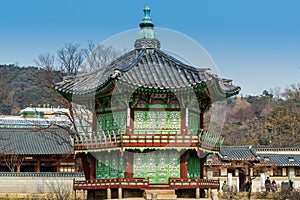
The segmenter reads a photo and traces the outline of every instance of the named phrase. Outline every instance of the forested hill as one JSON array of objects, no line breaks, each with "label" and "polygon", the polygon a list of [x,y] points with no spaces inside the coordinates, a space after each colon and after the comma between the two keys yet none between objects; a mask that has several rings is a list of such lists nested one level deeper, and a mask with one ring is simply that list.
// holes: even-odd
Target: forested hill
[{"label": "forested hill", "polygon": [[296,146],[300,145],[300,84],[296,85],[292,85],[288,88],[284,89],[277,97],[265,90],[260,96],[250,96],[243,98],[237,98],[231,99],[227,106],[227,113],[222,135],[225,136],[224,145],[255,145],[282,146]]},{"label": "forested hill", "polygon": [[[225,138],[224,145],[259,145],[282,146],[287,146],[300,145],[300,84],[295,84],[285,89],[279,90],[278,88],[270,92],[264,90],[261,95],[255,96],[237,97],[228,99],[226,120],[222,134]],[[53,83],[61,80],[62,74],[56,71],[48,71],[34,67],[18,67],[14,65],[0,65],[0,115],[18,114],[20,110],[31,104],[35,106],[47,104],[54,106],[63,106],[64,100],[53,90]],[[206,124],[209,123],[209,111],[206,115]]]},{"label": "forested hill", "polygon": [[[46,80],[49,76],[47,71],[40,69],[36,67],[20,67],[13,65],[0,65],[0,115],[13,115],[18,114],[20,110],[30,105],[31,104],[35,106],[47,104],[50,104],[54,106],[58,106],[52,92],[49,92],[49,85],[46,84]],[[51,72],[55,74],[53,74],[54,81],[59,81],[61,77],[58,72]]]}]

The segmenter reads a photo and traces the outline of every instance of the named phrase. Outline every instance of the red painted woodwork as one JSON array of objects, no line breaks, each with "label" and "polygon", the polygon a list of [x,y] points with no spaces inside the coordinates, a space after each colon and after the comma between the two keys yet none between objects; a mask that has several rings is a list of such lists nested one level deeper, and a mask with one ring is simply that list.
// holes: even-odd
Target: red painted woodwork
[{"label": "red painted woodwork", "polygon": [[181,134],[185,134],[183,135],[187,134],[186,118],[186,108],[182,108],[181,111]]},{"label": "red painted woodwork", "polygon": [[[131,109],[130,107],[130,124],[128,127],[126,124],[126,133],[129,135],[133,135],[134,123],[134,109]],[[126,112],[126,116],[127,118],[127,114]]]},{"label": "red painted woodwork", "polygon": [[83,167],[85,178],[86,180],[90,180],[90,168],[89,164],[87,160],[87,154],[83,154],[82,153],[78,154],[78,155],[81,160]]},{"label": "red painted woodwork", "polygon": [[[203,179],[204,177],[204,158],[200,158],[200,179]],[[203,112],[201,112],[200,115],[200,129],[202,129],[203,131],[204,127],[204,119]],[[199,155],[200,157],[202,156],[200,155]],[[201,155],[201,150],[200,153]],[[200,139],[201,141],[201,138]]]},{"label": "red painted woodwork", "polygon": [[[133,178],[135,179],[124,179],[120,178],[118,179],[106,179],[102,180],[80,181],[76,181],[74,180],[73,186],[74,190],[82,190],[80,189],[87,190],[103,189],[112,188],[121,188],[142,189],[144,190],[149,189],[162,189],[162,187],[157,186],[156,188],[155,185],[150,185],[149,180],[150,179]],[[219,180],[197,179],[191,179],[173,178],[169,178],[169,180],[168,184],[164,185],[163,189],[193,189],[197,188],[204,189],[209,188],[214,189],[218,189],[220,188],[220,184]]]},{"label": "red painted woodwork", "polygon": [[92,131],[95,132],[97,131],[97,117],[95,113],[93,113],[92,126]]},{"label": "red painted woodwork", "polygon": [[180,162],[180,177],[181,179],[185,179],[189,178],[187,176],[187,169],[188,171],[187,167],[186,154],[186,152],[185,151],[181,151]]},{"label": "red painted woodwork", "polygon": [[204,129],[204,119],[203,112],[201,112],[200,115],[200,129]]},{"label": "red painted woodwork", "polygon": [[133,152],[126,152],[125,156],[126,156],[125,174],[125,179],[132,179],[133,177]]},{"label": "red painted woodwork", "polygon": [[90,167],[91,165],[90,170],[90,180],[95,180],[96,178],[96,159],[92,156],[91,155],[91,160]]},{"label": "red painted woodwork", "polygon": [[200,161],[200,179],[203,179],[204,177],[204,158],[201,158]]}]

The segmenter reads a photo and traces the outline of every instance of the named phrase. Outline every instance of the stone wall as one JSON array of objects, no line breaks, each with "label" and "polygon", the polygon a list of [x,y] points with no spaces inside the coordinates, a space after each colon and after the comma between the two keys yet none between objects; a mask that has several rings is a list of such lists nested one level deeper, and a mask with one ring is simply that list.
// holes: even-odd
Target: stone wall
[{"label": "stone wall", "polygon": [[83,174],[77,173],[21,173],[11,173],[0,173],[0,194],[22,193],[25,194],[48,194],[68,192],[72,193],[73,189],[73,179],[75,178],[79,180],[84,180]]}]

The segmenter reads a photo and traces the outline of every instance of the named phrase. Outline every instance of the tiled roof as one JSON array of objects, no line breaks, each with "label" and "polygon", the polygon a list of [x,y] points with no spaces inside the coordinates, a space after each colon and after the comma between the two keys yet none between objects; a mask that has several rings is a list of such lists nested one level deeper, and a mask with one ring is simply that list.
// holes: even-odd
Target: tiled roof
[{"label": "tiled roof", "polygon": [[291,147],[285,147],[281,148],[275,147],[261,147],[257,146],[259,147],[253,147],[253,149],[260,158],[260,163],[255,163],[258,165],[270,165],[289,166],[300,166],[300,148],[299,146]]},{"label": "tiled roof", "polygon": [[253,151],[251,146],[224,146],[220,148],[221,159],[222,161],[226,161],[241,160],[249,160],[253,161],[254,160],[258,160],[257,156],[254,151]]},{"label": "tiled roof", "polygon": [[217,86],[220,93],[232,95],[236,94],[240,91],[240,87],[232,85],[231,80],[219,78],[215,74],[211,74],[209,69],[205,68],[196,68],[185,64],[179,60],[165,53],[158,48],[144,49],[139,50],[135,49],[125,54],[111,63],[110,65],[103,69],[91,73],[79,75],[69,79],[66,79],[62,82],[58,83],[55,87],[56,90],[62,93],[77,94],[85,94],[94,92],[112,80],[117,79],[122,82],[138,87],[153,89],[169,89],[184,88],[196,85],[200,83],[206,83],[209,81],[213,81]]},{"label": "tiled roof", "polygon": [[31,128],[0,128],[0,154],[11,154],[26,155],[30,155],[61,154],[69,154],[73,153],[73,148],[71,144],[70,136],[69,136],[67,131],[61,128],[49,128],[45,129]]},{"label": "tiled roof", "polygon": [[206,161],[204,164],[204,165],[209,166],[214,166],[214,165],[218,166],[222,165],[225,166],[229,166],[232,164],[229,162],[222,162],[217,155],[213,154],[211,154],[207,156]]},{"label": "tiled roof", "polygon": [[271,165],[288,166],[300,166],[300,154],[263,154],[258,154],[261,160],[258,164],[257,162],[256,165]]}]

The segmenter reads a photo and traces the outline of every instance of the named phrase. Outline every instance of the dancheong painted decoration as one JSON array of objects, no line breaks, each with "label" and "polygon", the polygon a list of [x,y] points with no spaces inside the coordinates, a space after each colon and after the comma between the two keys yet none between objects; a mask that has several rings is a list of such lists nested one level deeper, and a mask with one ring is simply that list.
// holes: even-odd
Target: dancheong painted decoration
[{"label": "dancheong painted decoration", "polygon": [[118,195],[124,197],[134,196],[151,189],[175,190],[178,197],[187,189],[196,191],[196,195],[204,189],[219,188],[219,180],[203,179],[203,164],[208,153],[218,153],[223,139],[205,131],[203,124],[203,114],[208,111],[214,101],[220,101],[239,93],[240,87],[233,85],[231,80],[219,78],[207,68],[197,68],[186,64],[161,50],[159,41],[154,30],[154,25],[150,17],[150,10],[147,5],[144,10],[145,15],[141,22],[133,50],[126,53],[115,60],[109,65],[91,73],[83,74],[72,77],[66,77],[63,82],[56,84],[55,89],[67,99],[78,104],[82,104],[94,114],[92,130],[86,131],[79,131],[74,134],[75,155],[81,158],[85,174],[86,181],[74,181],[74,190],[88,190],[89,199],[114,197],[115,192],[110,191],[117,190]]}]

